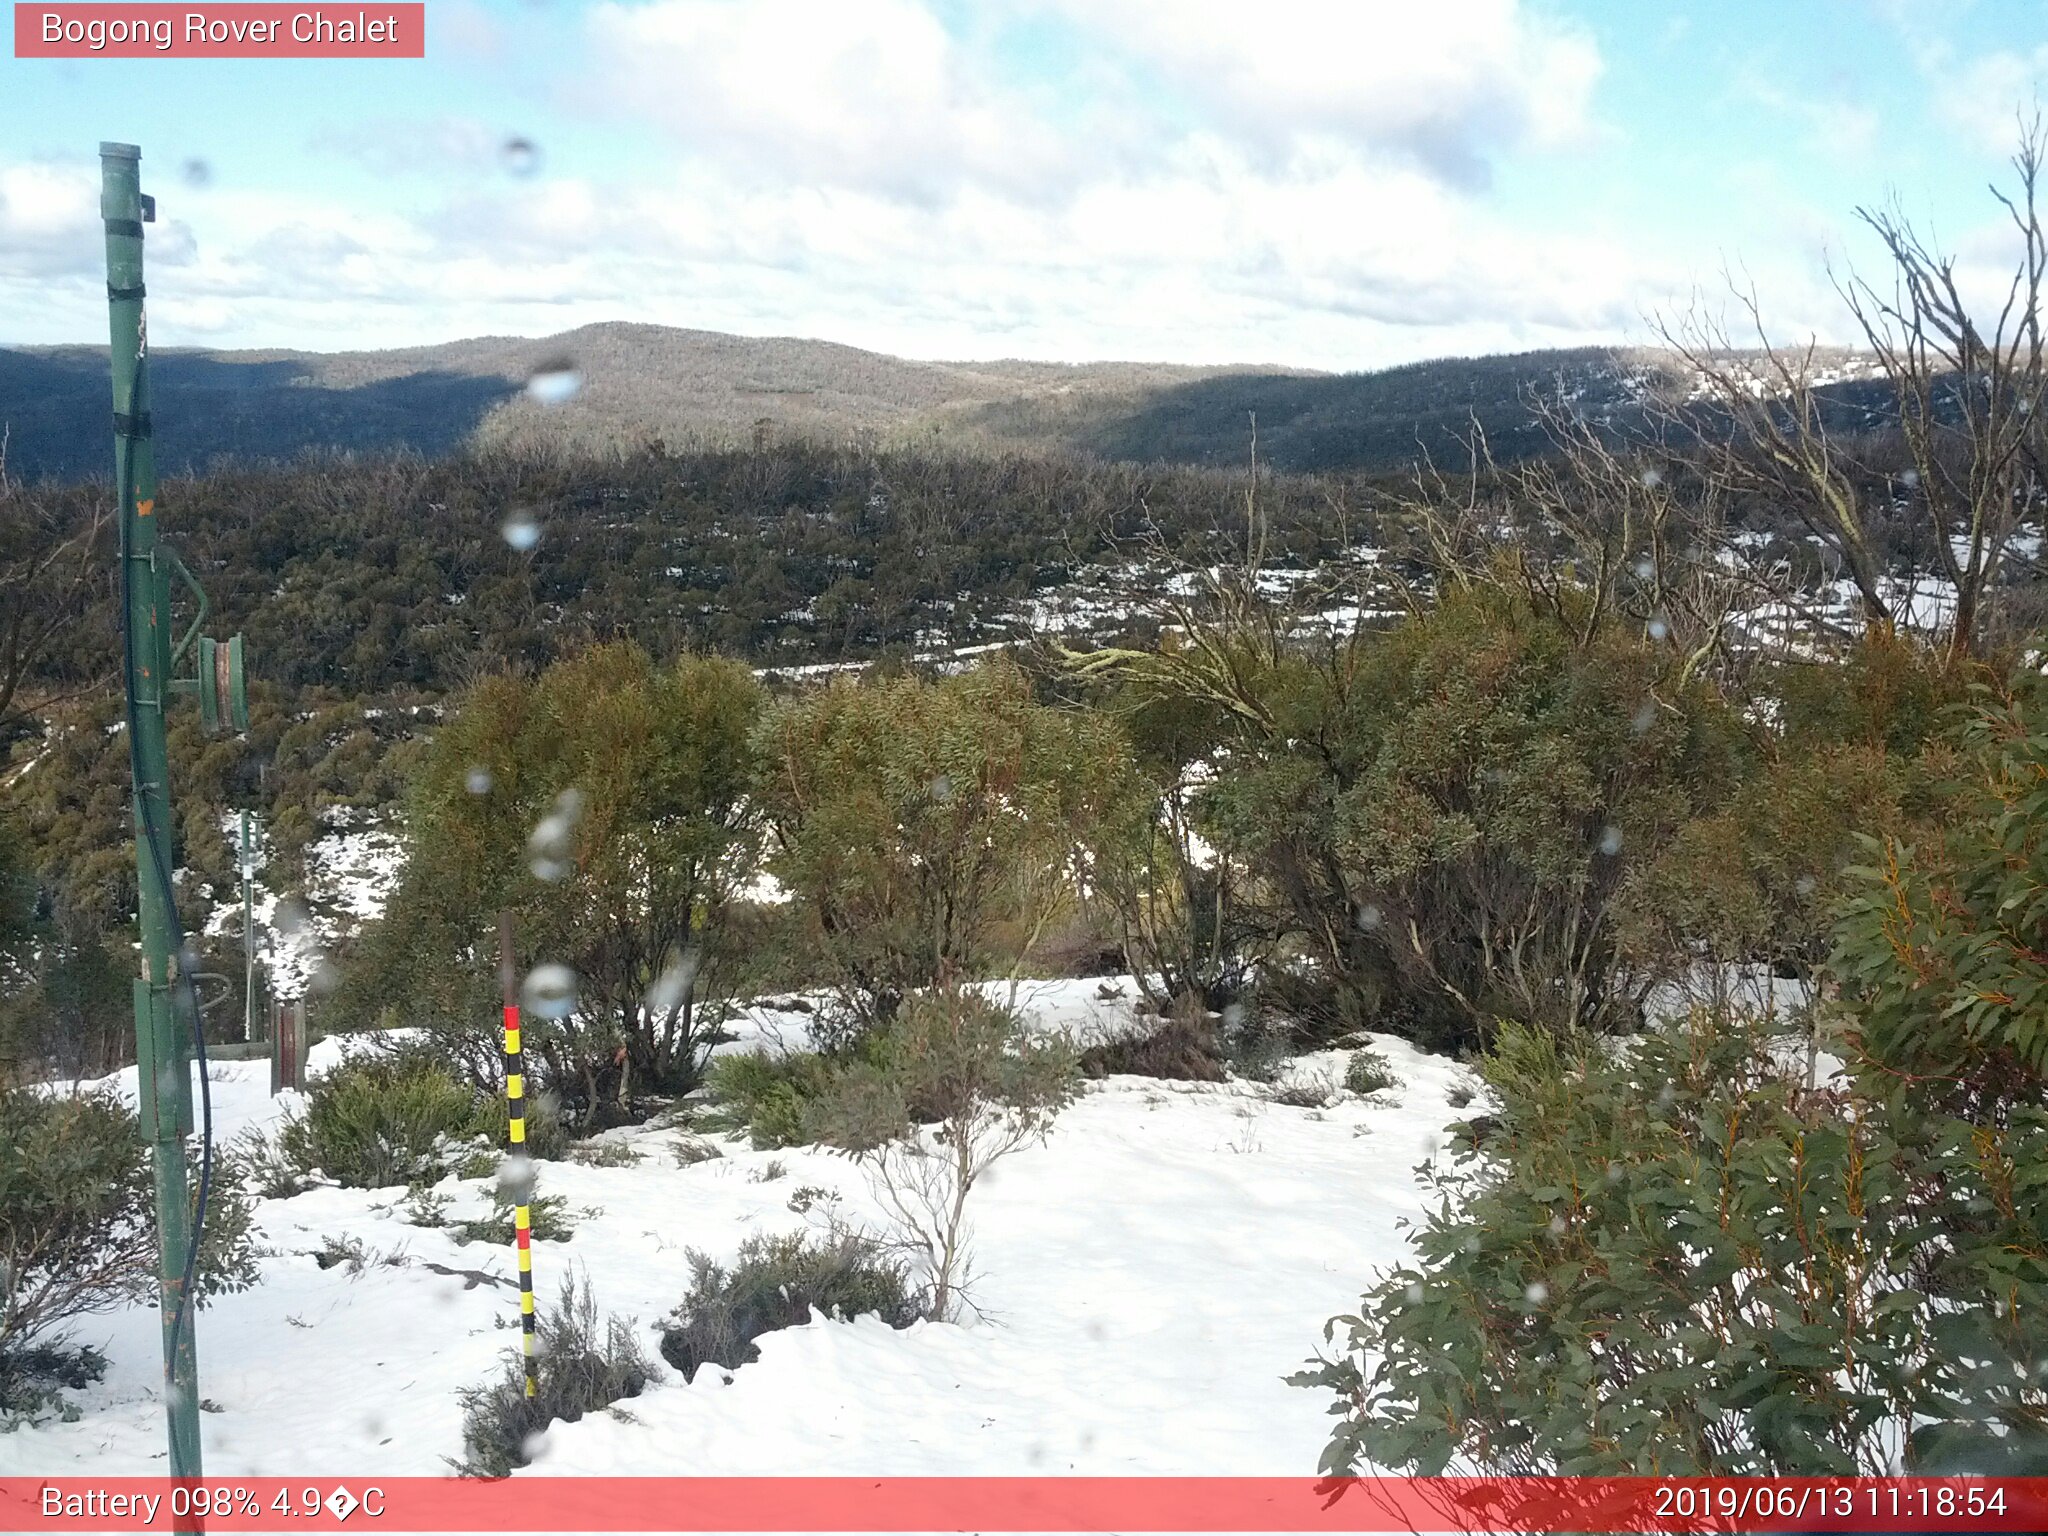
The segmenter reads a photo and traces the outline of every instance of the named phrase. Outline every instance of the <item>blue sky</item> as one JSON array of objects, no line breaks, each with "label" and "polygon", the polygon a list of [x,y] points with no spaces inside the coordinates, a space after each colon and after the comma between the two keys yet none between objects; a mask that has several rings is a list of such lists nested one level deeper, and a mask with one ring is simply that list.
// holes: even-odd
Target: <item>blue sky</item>
[{"label": "blue sky", "polygon": [[[151,237],[152,333],[161,344],[334,348],[420,344],[482,333],[540,335],[619,317],[755,334],[815,335],[912,356],[1242,360],[1354,369],[1435,356],[1649,337],[1646,319],[1725,292],[1726,270],[1754,284],[1775,333],[1847,339],[1826,263],[1873,265],[1852,210],[1895,194],[1986,282],[2004,256],[1987,183],[2002,174],[2016,108],[2034,103],[2048,74],[2048,3],[2038,0],[1653,3],[1467,0],[666,0],[609,4],[431,0],[425,61],[0,60],[0,342],[88,341],[102,336],[95,147],[101,138],[140,142],[163,220]],[[532,167],[503,153],[514,137],[539,147]]]}]

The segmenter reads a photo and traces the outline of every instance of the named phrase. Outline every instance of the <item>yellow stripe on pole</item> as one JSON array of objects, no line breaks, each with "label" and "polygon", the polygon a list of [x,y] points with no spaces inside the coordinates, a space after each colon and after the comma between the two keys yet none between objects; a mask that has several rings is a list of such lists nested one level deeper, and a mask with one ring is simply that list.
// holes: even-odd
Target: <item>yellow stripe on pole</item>
[{"label": "yellow stripe on pole", "polygon": [[516,1144],[523,1143],[525,1139],[525,1128],[523,1116],[509,1119],[509,1139]]},{"label": "yellow stripe on pole", "polygon": [[531,1291],[526,1291],[521,1293],[521,1312],[530,1315],[534,1313],[534,1299]]},{"label": "yellow stripe on pole", "polygon": [[508,1076],[508,1096],[515,1100],[523,1098],[523,1074],[511,1072]]},{"label": "yellow stripe on pole", "polygon": [[508,1027],[505,1031],[505,1051],[507,1055],[518,1055],[521,1050],[521,1030],[517,1027]]}]

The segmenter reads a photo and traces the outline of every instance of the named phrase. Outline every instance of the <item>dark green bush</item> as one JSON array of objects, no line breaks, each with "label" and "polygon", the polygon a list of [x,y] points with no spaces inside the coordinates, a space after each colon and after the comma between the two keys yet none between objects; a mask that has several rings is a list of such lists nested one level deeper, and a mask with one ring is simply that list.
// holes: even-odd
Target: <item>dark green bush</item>
[{"label": "dark green bush", "polygon": [[78,1409],[63,1397],[64,1390],[79,1391],[102,1380],[109,1361],[95,1349],[43,1345],[0,1351],[0,1432],[55,1414],[69,1422],[79,1417]]},{"label": "dark green bush", "polygon": [[1814,1092],[1767,1026],[1708,1010],[1616,1049],[1527,1027],[1506,1028],[1481,1066],[1499,1109],[1460,1128],[1456,1161],[1436,1179],[1446,1200],[1417,1233],[1418,1264],[1383,1276],[1355,1316],[1333,1320],[1349,1348],[1296,1380],[1335,1391],[1342,1420],[1323,1465],[1581,1474],[1844,1474],[2028,1472],[2048,1467],[2048,969],[2038,938],[2048,906],[2048,679],[2024,670],[2004,689],[1988,689],[1950,745],[1960,766],[1923,848],[1876,838],[1835,921],[1832,962],[1849,1084]]},{"label": "dark green bush", "polygon": [[1362,1047],[1353,1051],[1345,1071],[1344,1087],[1351,1092],[1362,1095],[1370,1095],[1387,1091],[1399,1086],[1399,1079],[1395,1077],[1386,1059],[1371,1047]]},{"label": "dark green bush", "polygon": [[[1900,1144],[1867,1101],[1848,1114],[1839,1095],[1806,1092],[1781,1066],[1761,1025],[1700,1015],[1685,1026],[1648,1033],[1624,1052],[1510,1026],[1480,1066],[1501,1108],[1461,1129],[1454,1166],[1432,1178],[1445,1203],[1416,1233],[1419,1262],[1384,1275],[1354,1316],[1333,1320],[1348,1350],[1294,1379],[1336,1392],[1343,1422],[1323,1457],[1329,1472],[1369,1463],[1433,1476],[1451,1466],[1506,1473],[1783,1475],[1881,1473],[1900,1424],[1920,1420],[1915,1456],[1940,1443],[1933,1431],[1986,1419],[2037,1431],[2048,1404],[2037,1366],[2044,1357],[2042,1262],[2048,1183],[2013,1171],[2048,1166],[2048,1115],[2017,1114],[1991,1159],[1964,1133],[1917,1148]],[[2006,1294],[2023,1298],[2023,1321],[2000,1307]]]},{"label": "dark green bush", "polygon": [[[515,1236],[515,1201],[502,1189],[493,1192],[491,1216],[453,1224],[451,1230],[458,1244],[479,1243],[511,1245]],[[528,1202],[529,1225],[533,1239],[550,1242],[568,1241],[575,1233],[568,1219],[566,1201],[557,1196],[535,1195]]]},{"label": "dark green bush", "polygon": [[884,1256],[873,1243],[849,1233],[814,1241],[795,1233],[784,1237],[753,1237],[742,1243],[736,1264],[730,1271],[697,1251],[689,1254],[693,1272],[690,1293],[662,1327],[661,1354],[689,1380],[707,1363],[732,1369],[760,1358],[755,1340],[766,1333],[810,1322],[814,1312],[842,1318],[874,1314],[894,1328],[905,1328],[924,1315],[912,1294],[904,1267]]},{"label": "dark green bush", "polygon": [[660,1374],[644,1353],[630,1323],[614,1316],[600,1326],[591,1291],[571,1276],[554,1306],[542,1307],[537,1321],[538,1395],[527,1398],[521,1353],[509,1350],[503,1372],[497,1380],[463,1394],[465,1459],[457,1469],[467,1476],[503,1477],[532,1460],[532,1438],[556,1421],[572,1423],[611,1404],[638,1396]]},{"label": "dark green bush", "polygon": [[504,1112],[454,1076],[428,1048],[407,1048],[392,1053],[360,1051],[310,1084],[302,1110],[284,1123],[277,1144],[286,1161],[302,1171],[316,1170],[348,1187],[369,1188],[433,1182],[455,1170],[465,1154],[502,1132]]},{"label": "dark green bush", "polygon": [[715,1058],[707,1080],[714,1100],[728,1110],[750,1133],[754,1147],[765,1150],[800,1144],[807,1140],[806,1122],[811,1106],[830,1092],[834,1068],[825,1056],[806,1052],[776,1053],[734,1053]]},{"label": "dark green bush", "polygon": [[[152,1173],[136,1116],[110,1094],[69,1097],[28,1089],[0,1090],[0,1363],[39,1340],[61,1342],[63,1326],[79,1317],[145,1301],[156,1294],[158,1269]],[[196,1274],[199,1299],[247,1288],[257,1279],[249,1207],[233,1159],[217,1158]]]}]

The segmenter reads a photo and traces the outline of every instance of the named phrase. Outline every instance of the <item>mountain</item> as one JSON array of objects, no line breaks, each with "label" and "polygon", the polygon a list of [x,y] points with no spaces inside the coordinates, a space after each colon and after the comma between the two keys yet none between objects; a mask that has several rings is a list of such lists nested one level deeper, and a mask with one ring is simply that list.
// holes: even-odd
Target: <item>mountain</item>
[{"label": "mountain", "polygon": [[[657,438],[670,442],[743,440],[754,433],[893,441],[931,436],[957,446],[1059,448],[1117,461],[1229,464],[1246,460],[1256,424],[1259,457],[1283,470],[1402,469],[1424,454],[1458,458],[1475,419],[1502,458],[1520,457],[1544,446],[1529,403],[1532,394],[1561,395],[1600,421],[1620,426],[1649,392],[1678,377],[1662,354],[1599,348],[1429,362],[1374,372],[1332,375],[1277,367],[914,361],[817,340],[750,337],[614,322],[540,339],[485,338],[389,351],[338,353],[165,349],[151,355],[158,470],[170,474],[233,459],[282,459],[303,453],[415,451],[436,458],[473,442],[590,451]],[[82,347],[0,349],[0,428],[7,432],[6,468],[17,479],[74,479],[103,473],[111,458],[105,349]],[[552,405],[536,397],[551,384],[574,393]]]}]

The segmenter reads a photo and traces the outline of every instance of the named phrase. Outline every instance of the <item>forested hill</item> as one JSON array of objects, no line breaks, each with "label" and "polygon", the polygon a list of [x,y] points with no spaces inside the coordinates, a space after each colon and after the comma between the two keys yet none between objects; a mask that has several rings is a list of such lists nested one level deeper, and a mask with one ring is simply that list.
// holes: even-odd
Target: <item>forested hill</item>
[{"label": "forested hill", "polygon": [[[1673,372],[1660,354],[1587,349],[1429,362],[1375,372],[1323,374],[1274,367],[911,361],[816,340],[744,337],[639,324],[602,324],[543,339],[487,338],[395,351],[354,353],[159,351],[152,359],[159,469],[200,470],[226,459],[285,459],[309,450],[379,453],[405,447],[435,458],[473,441],[605,450],[648,443],[741,442],[756,434],[1067,450],[1113,461],[1235,465],[1246,458],[1255,417],[1261,457],[1281,470],[1401,470],[1425,454],[1458,460],[1475,419],[1504,458],[1542,448],[1530,401],[1535,394],[1566,398],[1593,417],[1624,425],[1648,389]],[[103,473],[110,456],[105,352],[102,348],[0,349],[0,424],[8,433],[7,470],[19,479],[75,479]],[[529,381],[547,373],[574,374],[574,396],[549,406],[529,394]]]}]

